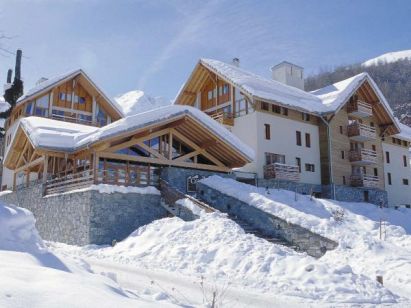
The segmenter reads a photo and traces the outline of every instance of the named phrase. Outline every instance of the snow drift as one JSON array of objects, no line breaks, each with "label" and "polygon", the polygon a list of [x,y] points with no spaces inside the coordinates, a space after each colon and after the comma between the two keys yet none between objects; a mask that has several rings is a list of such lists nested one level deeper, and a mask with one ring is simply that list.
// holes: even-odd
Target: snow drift
[{"label": "snow drift", "polygon": [[169,101],[162,97],[153,97],[140,90],[133,90],[116,97],[115,96],[115,100],[122,109],[124,115],[128,116],[136,114],[166,106],[171,105],[171,101]]}]

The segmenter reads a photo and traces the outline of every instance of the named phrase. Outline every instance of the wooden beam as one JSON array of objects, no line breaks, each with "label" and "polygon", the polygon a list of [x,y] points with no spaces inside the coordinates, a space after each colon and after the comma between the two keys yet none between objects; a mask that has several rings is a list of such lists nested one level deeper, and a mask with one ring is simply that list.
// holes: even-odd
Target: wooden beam
[{"label": "wooden beam", "polygon": [[142,142],[138,142],[137,145],[141,147],[148,152],[153,155],[157,158],[160,159],[167,160],[167,158],[157,151],[148,146],[144,143]]},{"label": "wooden beam", "polygon": [[101,156],[101,157],[126,161],[132,161],[144,163],[148,163],[161,165],[165,165],[181,167],[215,171],[224,172],[229,172],[231,168],[218,166],[211,165],[190,163],[186,162],[180,162],[172,160],[173,161],[167,160],[163,160],[155,158],[151,158],[135,156],[131,156],[127,155],[108,152],[102,152],[98,154]]},{"label": "wooden beam", "polygon": [[15,173],[19,172],[41,163],[42,161],[43,163],[44,157],[43,155],[42,157],[40,157],[33,161],[25,165],[15,169],[14,170]]},{"label": "wooden beam", "polygon": [[197,155],[201,154],[204,150],[203,149],[199,149],[197,150],[196,150],[192,152],[186,154],[175,159],[173,160],[176,161],[185,161],[185,160]]}]

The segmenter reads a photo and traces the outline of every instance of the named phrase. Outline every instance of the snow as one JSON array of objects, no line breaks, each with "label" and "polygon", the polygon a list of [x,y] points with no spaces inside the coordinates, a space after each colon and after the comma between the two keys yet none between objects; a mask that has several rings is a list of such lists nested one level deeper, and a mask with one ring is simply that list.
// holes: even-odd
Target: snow
[{"label": "snow", "polygon": [[0,204],[0,307],[84,307],[160,307],[177,307],[176,303],[165,294],[150,292],[150,284],[146,285],[148,294],[138,294],[133,291],[120,287],[116,281],[116,277],[110,273],[96,274],[85,261],[74,262],[70,260],[65,260],[50,252],[40,237],[35,227],[35,221],[33,215],[27,210],[10,205]]},{"label": "snow", "polygon": [[391,63],[396,62],[400,60],[409,59],[411,60],[411,50],[401,50],[403,51],[389,52],[374,58],[368,60],[362,63],[362,66],[368,67],[369,66],[378,66],[376,65]]},{"label": "snow", "polygon": [[176,203],[190,210],[193,214],[197,216],[201,216],[206,214],[206,211],[197,205],[188,198],[184,198],[184,199],[177,200]]},{"label": "snow", "polygon": [[397,120],[397,123],[401,130],[399,134],[394,135],[394,137],[396,137],[410,141],[411,141],[411,127],[410,127],[406,125],[401,123]]},{"label": "snow", "polygon": [[81,192],[94,190],[99,192],[108,194],[117,193],[121,193],[125,194],[128,193],[149,194],[156,195],[160,195],[160,191],[155,187],[151,186],[143,187],[137,187],[117,185],[103,184],[98,184],[96,185],[94,184],[87,187],[73,190],[67,192],[55,194],[51,194],[44,197],[46,198],[58,195],[64,195]]},{"label": "snow", "polygon": [[200,63],[212,71],[222,76],[231,82],[242,91],[246,92],[250,95],[260,99],[279,102],[285,105],[296,107],[304,110],[308,112],[319,113],[326,111],[326,109],[319,98],[312,94],[294,87],[289,86],[277,81],[265,78],[252,73],[233,65],[216,60],[210,59],[201,59]]},{"label": "snow", "polygon": [[119,134],[136,130],[163,121],[184,116],[190,116],[199,122],[203,125],[218,137],[236,149],[250,160],[254,160],[254,151],[237,137],[230,132],[222,125],[198,109],[188,106],[172,105],[165,107],[151,110],[124,118],[114,122],[106,126],[99,128],[78,124],[64,122],[45,118],[33,117],[29,117],[21,119],[21,125],[33,144],[37,147],[48,148],[70,152],[75,151],[83,147],[92,145],[93,143],[113,137]]},{"label": "snow", "polygon": [[171,101],[167,101],[167,100],[161,97],[153,97],[147,94],[140,90],[133,90],[116,97],[114,99],[121,108],[125,116],[132,115],[159,108],[164,106],[171,105]]},{"label": "snow", "polygon": [[55,243],[50,244],[53,250],[63,255],[123,264],[133,268],[158,269],[180,274],[198,277],[204,277],[205,281],[231,285],[232,289],[242,288],[261,292],[282,298],[293,297],[308,303],[318,302],[335,303],[392,303],[398,301],[398,297],[379,285],[374,280],[362,275],[354,273],[350,266],[344,265],[335,266],[332,262],[325,262],[297,252],[283,246],[273,244],[244,232],[238,225],[221,213],[202,214],[196,221],[185,222],[176,217],[158,220],[139,229],[114,247],[100,247],[96,246],[78,247]]}]

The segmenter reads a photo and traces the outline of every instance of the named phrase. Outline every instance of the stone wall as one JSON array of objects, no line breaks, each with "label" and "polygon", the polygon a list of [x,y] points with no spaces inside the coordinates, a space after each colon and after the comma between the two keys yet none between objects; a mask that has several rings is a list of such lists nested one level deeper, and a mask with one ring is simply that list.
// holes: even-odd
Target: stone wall
[{"label": "stone wall", "polygon": [[[365,202],[365,198],[364,191],[368,191],[368,202],[379,206],[383,205],[388,207],[388,202],[387,193],[385,190],[369,188],[350,187],[350,186],[335,185],[335,198],[337,201],[354,202]],[[322,198],[332,198],[333,193],[331,185],[323,185]]]},{"label": "stone wall", "polygon": [[96,190],[81,191],[43,197],[41,184],[19,189],[15,192],[0,196],[0,200],[26,208],[32,212],[36,219],[36,226],[43,239],[77,245],[96,244],[111,244],[113,240],[122,240],[137,228],[153,221],[167,216],[167,211],[160,206],[160,195],[132,193],[101,193]]},{"label": "stone wall", "polygon": [[298,225],[289,223],[282,219],[250,205],[233,197],[224,194],[202,183],[197,183],[197,198],[207,203],[217,209],[230,215],[235,215],[248,223],[265,235],[268,236],[280,238],[296,246],[301,250],[306,252],[310,255],[316,257],[321,257],[328,250],[334,249],[337,245],[337,243],[320,235],[314,233]]}]

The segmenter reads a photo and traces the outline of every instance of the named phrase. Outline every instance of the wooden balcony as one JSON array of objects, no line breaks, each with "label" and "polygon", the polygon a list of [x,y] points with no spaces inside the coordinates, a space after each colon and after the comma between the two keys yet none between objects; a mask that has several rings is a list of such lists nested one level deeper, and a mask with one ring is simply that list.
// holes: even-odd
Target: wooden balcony
[{"label": "wooden balcony", "polygon": [[234,118],[232,113],[220,111],[221,112],[216,112],[208,115],[221,124],[230,126],[234,126]]},{"label": "wooden balcony", "polygon": [[376,164],[377,162],[377,155],[376,151],[371,150],[367,149],[361,149],[359,150],[353,150],[349,151],[349,160],[352,164],[357,165],[367,165]]},{"label": "wooden balcony", "polygon": [[366,118],[372,116],[373,112],[372,105],[364,101],[358,100],[353,102],[352,102],[347,105],[347,113],[350,115],[361,118]]},{"label": "wooden balcony", "polygon": [[296,182],[300,180],[300,176],[299,167],[295,165],[290,165],[278,163],[272,163],[274,164],[265,165],[264,168],[264,178],[267,179],[276,179],[292,181],[296,181]]},{"label": "wooden balcony", "polygon": [[379,177],[377,176],[366,175],[360,174],[355,174],[351,175],[350,180],[351,186],[356,187],[376,188],[380,187],[379,186]]},{"label": "wooden balcony", "polygon": [[348,125],[347,128],[348,137],[355,141],[362,142],[374,140],[376,139],[376,131],[375,127],[368,126],[360,123],[359,122],[355,122],[353,123]]}]

